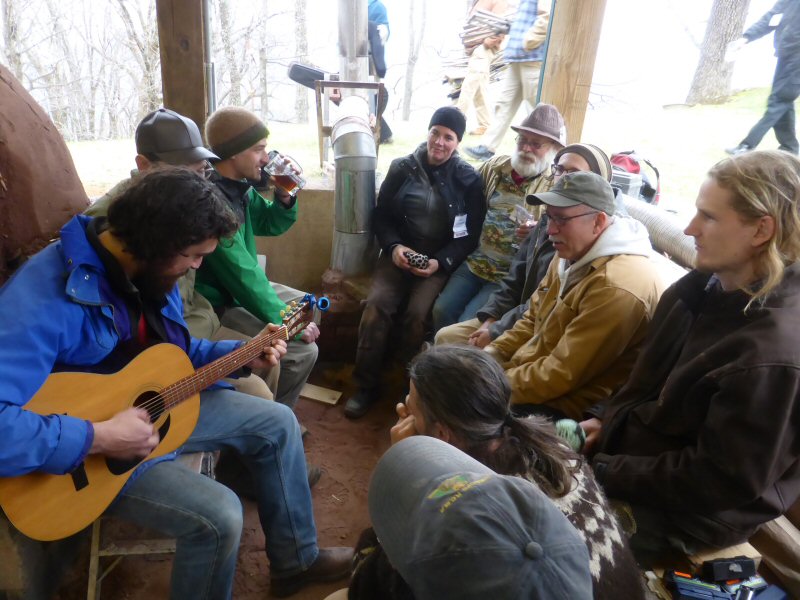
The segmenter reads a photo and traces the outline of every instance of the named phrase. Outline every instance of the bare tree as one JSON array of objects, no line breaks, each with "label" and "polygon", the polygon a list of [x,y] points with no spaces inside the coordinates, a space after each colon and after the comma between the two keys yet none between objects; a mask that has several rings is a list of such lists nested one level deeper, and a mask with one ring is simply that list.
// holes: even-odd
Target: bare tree
[{"label": "bare tree", "polygon": [[721,103],[729,97],[730,93],[732,70],[732,63],[725,62],[726,45],[741,35],[750,0],[714,0],[706,27],[704,39],[702,43],[700,57],[686,101],[690,104],[708,104]]},{"label": "bare tree", "polygon": [[228,97],[228,104],[238,106],[242,104],[241,92],[242,76],[241,69],[238,63],[234,46],[234,42],[232,34],[233,28],[228,0],[219,0],[220,33],[222,41],[223,49],[230,85]]},{"label": "bare tree", "polygon": [[[295,5],[295,59],[301,62],[306,62],[308,53],[307,25],[306,20],[306,12],[307,4],[306,0],[296,0]],[[309,106],[308,99],[308,91],[304,86],[296,85],[295,109],[295,120],[299,123],[307,123]]]},{"label": "bare tree", "polygon": [[[139,66],[138,73],[132,70],[126,62],[116,66],[127,72],[136,81],[138,77],[139,113],[138,118],[159,107],[162,102],[162,97],[160,75],[160,61],[157,25],[154,2],[148,2],[146,8],[141,7],[141,3],[132,3],[125,0],[117,0],[117,11],[123,23],[127,37],[123,39],[123,43],[128,47],[135,62]],[[132,7],[137,9],[135,13],[130,12]]]},{"label": "bare tree", "polygon": [[408,58],[406,66],[404,93],[402,111],[402,118],[407,121],[410,117],[413,88],[414,71],[424,36],[426,21],[426,4],[425,0],[410,0],[409,13],[409,35]]},{"label": "bare tree", "polygon": [[20,45],[20,20],[16,4],[14,0],[0,0],[0,9],[2,12],[2,37],[4,54],[7,60],[7,64],[10,70],[19,81],[23,81],[22,56]]},{"label": "bare tree", "polygon": [[[267,45],[268,39],[268,27],[260,27],[260,38],[258,70],[260,97],[260,102],[261,116],[266,117],[269,113],[269,106],[268,69]],[[268,6],[269,0],[263,0],[263,7],[262,14],[268,15]]]}]

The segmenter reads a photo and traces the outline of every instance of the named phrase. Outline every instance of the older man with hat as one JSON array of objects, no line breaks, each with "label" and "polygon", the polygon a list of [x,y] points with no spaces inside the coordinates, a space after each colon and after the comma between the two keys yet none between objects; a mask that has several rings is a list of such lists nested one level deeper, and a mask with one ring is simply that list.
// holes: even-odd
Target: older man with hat
[{"label": "older man with hat", "polygon": [[566,144],[566,133],[563,119],[555,105],[540,104],[514,129],[518,134],[516,147],[512,155],[494,157],[481,165],[479,171],[484,181],[484,193],[487,205],[487,213],[478,246],[454,273],[434,306],[433,323],[435,330],[474,318],[477,310],[485,304],[491,294],[499,289],[501,280],[508,274],[512,261],[522,242],[529,232],[539,211],[530,214],[525,204],[526,195],[547,190],[551,187],[550,167],[556,154]]},{"label": "older man with hat", "polygon": [[606,179],[594,173],[581,171],[563,175],[549,192],[532,194],[527,201],[534,205],[543,205],[548,219],[547,233],[556,253],[543,279],[531,297],[529,308],[514,326],[484,348],[503,365],[512,387],[512,401],[517,412],[540,414],[555,418],[580,418],[585,409],[610,397],[626,380],[646,332],[663,287],[661,278],[649,262],[651,248],[646,229],[637,220],[617,214],[614,191]]},{"label": "older man with hat", "polygon": [[[547,217],[541,214],[539,220],[521,244],[511,263],[507,275],[500,281],[498,290],[492,293],[474,317],[448,326],[436,331],[435,344],[467,343],[483,348],[515,324],[527,312],[529,299],[544,276],[555,252],[547,234]],[[562,148],[555,156],[552,170],[555,183],[565,174],[580,171],[591,171],[611,182],[612,168],[609,157],[598,147],[591,144],[577,143]],[[618,214],[627,215],[619,188],[614,188]]]}]

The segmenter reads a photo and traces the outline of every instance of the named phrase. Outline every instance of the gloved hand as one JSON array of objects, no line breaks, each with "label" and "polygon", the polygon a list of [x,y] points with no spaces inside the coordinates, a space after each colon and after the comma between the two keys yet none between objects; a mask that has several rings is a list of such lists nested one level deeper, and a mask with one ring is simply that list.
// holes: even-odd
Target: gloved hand
[{"label": "gloved hand", "polygon": [[389,35],[389,30],[387,25],[383,24],[377,25],[377,29],[381,42],[381,43],[385,45],[388,39]]}]

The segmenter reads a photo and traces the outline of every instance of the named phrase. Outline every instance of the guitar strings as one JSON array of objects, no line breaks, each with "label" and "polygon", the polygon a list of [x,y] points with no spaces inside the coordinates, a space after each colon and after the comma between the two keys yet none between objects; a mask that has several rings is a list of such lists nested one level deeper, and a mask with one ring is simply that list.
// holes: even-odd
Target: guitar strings
[{"label": "guitar strings", "polygon": [[[264,352],[264,343],[270,343],[277,339],[283,339],[282,330],[285,329],[289,338],[294,333],[289,331],[296,325],[300,315],[300,310],[305,306],[305,302],[284,318],[284,324],[280,330],[267,334],[260,334],[235,350],[198,369],[192,374],[162,389],[154,396],[137,407],[147,410],[152,422],[161,417],[164,413],[195,393],[201,391],[235,369],[225,370],[233,364],[244,364]],[[239,362],[244,358],[249,358],[243,363]]]}]

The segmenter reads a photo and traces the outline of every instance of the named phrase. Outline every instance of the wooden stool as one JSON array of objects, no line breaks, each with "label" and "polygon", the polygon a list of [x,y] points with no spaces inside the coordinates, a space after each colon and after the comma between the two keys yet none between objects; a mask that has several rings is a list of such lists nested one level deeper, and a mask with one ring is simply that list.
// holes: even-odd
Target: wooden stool
[{"label": "wooden stool", "polygon": [[[87,600],[97,600],[100,596],[101,582],[125,556],[168,554],[175,553],[176,541],[171,538],[137,539],[121,539],[103,540],[102,525],[106,518],[101,516],[92,525],[90,548],[89,567],[87,593]],[[204,452],[181,455],[177,459],[194,471],[209,476],[213,478],[218,453]],[[113,561],[100,572],[100,557],[114,557]]]}]

